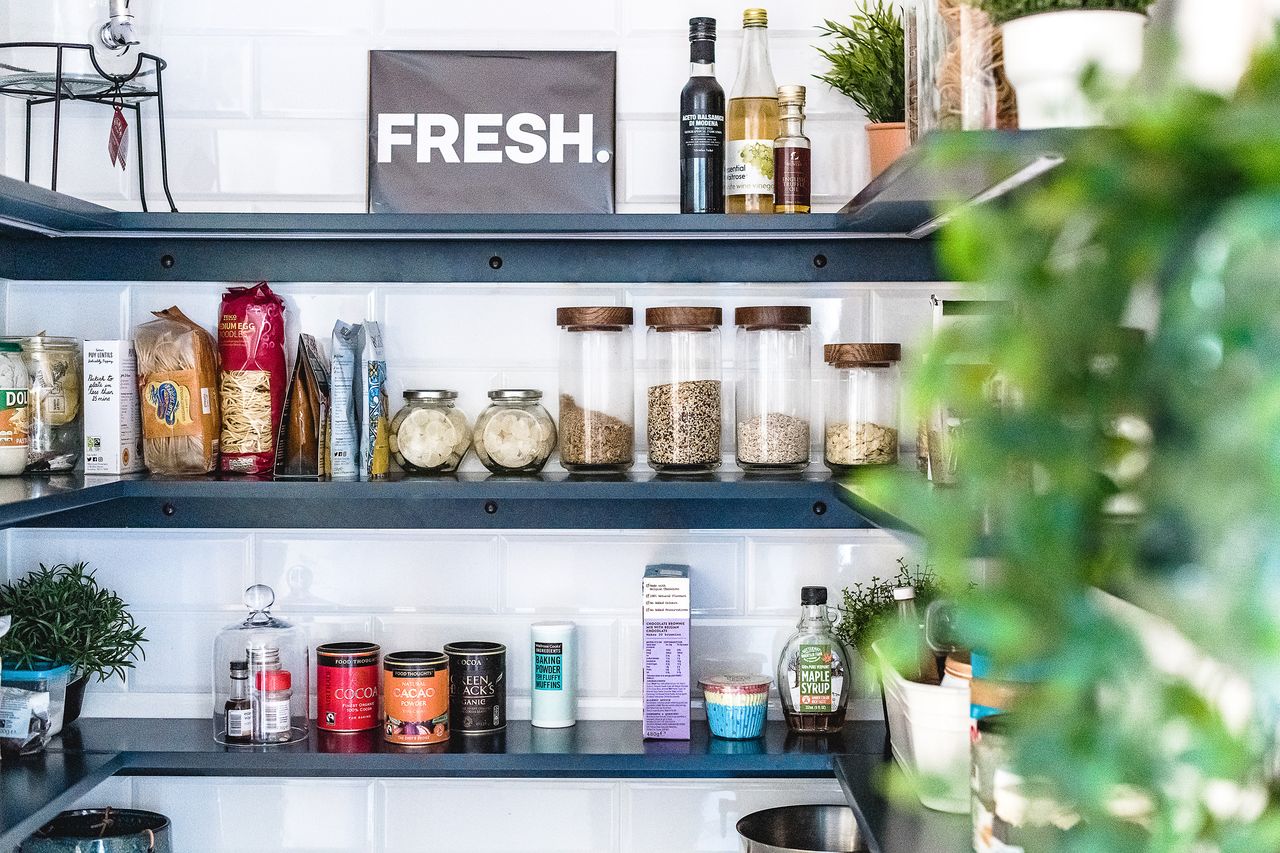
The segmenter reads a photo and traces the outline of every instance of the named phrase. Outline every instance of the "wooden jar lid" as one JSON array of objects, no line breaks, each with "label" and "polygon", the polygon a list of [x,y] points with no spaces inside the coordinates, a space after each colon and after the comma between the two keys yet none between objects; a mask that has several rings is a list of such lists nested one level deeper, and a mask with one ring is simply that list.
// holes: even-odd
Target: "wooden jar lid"
[{"label": "wooden jar lid", "polygon": [[807,306],[750,306],[736,308],[734,317],[736,325],[751,328],[790,328],[811,325],[811,308]]},{"label": "wooden jar lid", "polygon": [[556,324],[563,327],[608,328],[618,328],[633,325],[633,308],[621,306],[599,306],[597,307],[559,307],[556,312]]},{"label": "wooden jar lid", "polygon": [[646,324],[651,327],[674,329],[693,329],[718,327],[722,322],[722,309],[718,307],[694,306],[649,307],[646,311]]},{"label": "wooden jar lid", "polygon": [[887,364],[901,360],[901,345],[897,343],[839,343],[824,345],[824,361],[836,367],[849,367]]}]

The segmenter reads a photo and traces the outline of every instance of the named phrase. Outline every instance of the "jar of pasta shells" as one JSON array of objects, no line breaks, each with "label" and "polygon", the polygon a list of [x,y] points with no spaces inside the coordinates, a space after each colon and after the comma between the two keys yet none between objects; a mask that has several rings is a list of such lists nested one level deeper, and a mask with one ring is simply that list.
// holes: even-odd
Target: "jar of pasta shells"
[{"label": "jar of pasta shells", "polygon": [[861,466],[891,464],[898,460],[901,346],[895,343],[837,343],[824,346],[824,359],[828,366],[824,440],[824,462],[834,473],[845,473]]},{"label": "jar of pasta shells", "polygon": [[452,390],[406,390],[403,395],[405,403],[392,421],[390,432],[390,449],[395,459],[406,473],[429,474],[450,473],[456,471],[471,444],[472,432],[466,416],[456,408],[457,392]]},{"label": "jar of pasta shells", "polygon": [[495,473],[536,473],[542,470],[556,445],[556,427],[549,414],[541,404],[542,391],[528,389],[502,389],[489,391],[490,405],[477,419],[473,433],[476,454],[485,467]]}]

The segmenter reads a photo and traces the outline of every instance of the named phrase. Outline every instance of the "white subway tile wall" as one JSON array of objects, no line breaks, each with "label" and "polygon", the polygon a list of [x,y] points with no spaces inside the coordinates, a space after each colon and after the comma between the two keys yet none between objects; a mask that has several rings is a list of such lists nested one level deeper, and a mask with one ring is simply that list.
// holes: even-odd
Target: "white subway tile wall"
[{"label": "white subway tile wall", "polygon": [[[728,91],[737,75],[743,2],[667,0],[640,5],[622,0],[564,0],[550,5],[514,0],[445,4],[406,0],[367,0],[354,6],[334,0],[202,3],[195,0],[153,0],[138,8],[149,33],[147,47],[169,61],[164,81],[171,189],[181,210],[364,210],[368,50],[373,49],[588,49],[618,52],[616,194],[619,212],[670,210],[678,200],[676,103],[688,69],[687,20],[692,15],[713,15],[719,20],[718,77]],[[825,63],[813,47],[821,41],[815,25],[850,14],[848,4],[831,0],[798,0],[770,7],[771,60],[778,83],[802,83],[809,88],[808,129],[814,144],[814,202],[819,211],[839,209],[867,182],[868,168],[862,113],[842,95],[814,78]],[[94,104],[67,105],[61,135],[59,189],[110,206],[137,209],[136,156],[125,173],[111,167],[104,150],[111,112]],[[0,0],[0,39],[84,39],[84,32],[64,32],[78,16],[58,12],[59,5],[86,7],[85,0]],[[22,105],[4,98],[0,172],[21,178],[23,160]],[[34,124],[33,173],[48,185],[52,126],[51,107],[41,107]],[[153,110],[145,113],[149,195],[159,199],[158,128]]]},{"label": "white subway tile wall", "polygon": [[[475,635],[510,645],[511,710],[516,719],[528,715],[528,624],[544,617],[573,618],[581,627],[582,718],[636,718],[640,699],[638,587],[645,563],[688,562],[694,570],[694,677],[725,666],[767,672],[794,618],[799,585],[822,582],[833,589],[886,572],[915,545],[880,532],[697,531],[481,532],[19,530],[5,533],[9,577],[48,562],[89,559],[104,583],[120,591],[148,631],[147,656],[129,679],[90,687],[88,715],[203,716],[209,709],[209,650],[217,628],[240,618],[243,586],[260,581],[276,587],[279,611],[306,625],[314,642],[369,637],[389,649]],[[708,13],[720,18],[719,77],[728,89],[736,76],[743,2],[604,2],[428,4],[415,0],[222,2],[151,0],[143,11],[158,37],[148,45],[170,61],[165,80],[171,187],[182,211],[363,211],[367,51],[376,48],[602,49],[618,51],[617,209],[621,212],[672,212],[678,199],[674,102],[687,72],[687,18]],[[98,788],[81,803],[158,809],[175,820],[175,850],[402,851],[451,847],[672,853],[737,850],[734,822],[753,809],[800,802],[843,802],[835,781],[759,780],[485,780],[302,780],[118,778]],[[556,306],[571,304],[810,304],[814,307],[815,391],[821,391],[819,344],[839,340],[902,340],[911,355],[929,325],[929,293],[950,293],[951,285],[533,285],[519,290],[403,284],[336,285],[325,282],[273,284],[288,304],[289,349],[298,330],[327,339],[335,318],[383,322],[395,404],[405,387],[456,387],[464,410],[474,419],[491,387],[539,387],[556,415]],[[867,182],[864,118],[845,98],[811,77],[822,70],[814,24],[849,14],[847,2],[799,0],[771,7],[771,51],[777,80],[808,85],[816,210],[837,210]],[[223,284],[59,283],[13,281],[0,302],[5,333],[48,332],[102,338],[128,337],[155,310],[175,304],[212,329]],[[126,172],[109,168],[104,150],[110,111],[73,103],[64,111],[59,189],[109,206],[137,210],[136,156]],[[60,1],[0,0],[0,39],[83,37],[61,32]],[[21,105],[0,98],[0,172],[22,177],[23,142]],[[51,118],[46,108],[34,124],[33,174],[47,185]],[[147,116],[148,189],[154,204],[160,192],[155,117]],[[433,802],[434,836],[422,833],[421,802]],[[725,367],[733,370],[733,329],[725,327]],[[855,714],[878,715],[879,700],[863,697]],[[643,328],[636,327],[638,368],[645,369]],[[814,393],[815,442],[819,440],[821,393]]]}]

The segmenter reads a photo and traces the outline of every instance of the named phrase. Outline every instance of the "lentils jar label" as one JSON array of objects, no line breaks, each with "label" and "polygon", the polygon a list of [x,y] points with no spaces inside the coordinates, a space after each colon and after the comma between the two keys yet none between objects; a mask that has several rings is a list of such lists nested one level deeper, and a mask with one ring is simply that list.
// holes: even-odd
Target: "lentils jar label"
[{"label": "lentils jar label", "polygon": [[839,688],[839,683],[832,676],[832,665],[833,657],[829,644],[806,644],[800,646],[798,653],[797,670],[797,685],[794,689],[795,707],[798,713],[827,713],[835,710],[835,688]]},{"label": "lentils jar label", "polygon": [[27,389],[7,389],[0,389],[0,447],[27,447],[30,423],[29,394]]},{"label": "lentils jar label", "polygon": [[371,645],[358,651],[342,650],[328,650],[324,645],[317,649],[317,727],[323,730],[342,732],[362,731],[377,728],[379,724],[378,647]]},{"label": "lentils jar label", "polygon": [[435,657],[398,653],[387,656],[384,662],[383,679],[383,696],[385,715],[384,735],[386,742],[405,745],[426,745],[447,741],[449,737],[449,673],[447,659],[442,655]]}]

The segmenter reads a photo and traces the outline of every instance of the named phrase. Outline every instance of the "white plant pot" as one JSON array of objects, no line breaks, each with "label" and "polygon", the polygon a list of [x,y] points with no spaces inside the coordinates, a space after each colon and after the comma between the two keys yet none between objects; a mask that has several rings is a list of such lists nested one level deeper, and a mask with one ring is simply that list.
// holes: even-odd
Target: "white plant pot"
[{"label": "white plant pot", "polygon": [[1009,21],[1002,26],[1005,72],[1017,94],[1019,124],[1022,129],[1095,126],[1102,123],[1101,108],[1086,96],[1081,84],[1082,76],[1090,65],[1096,64],[1103,79],[1110,85],[1123,84],[1136,74],[1142,63],[1144,30],[1147,18],[1140,13],[1109,10],[1072,10],[1041,13]]},{"label": "white plant pot", "polygon": [[970,694],[969,688],[916,683],[905,679],[891,666],[877,642],[871,646],[882,675],[891,748],[897,762],[916,785],[922,804],[929,808],[950,813],[968,813],[970,806]]}]

